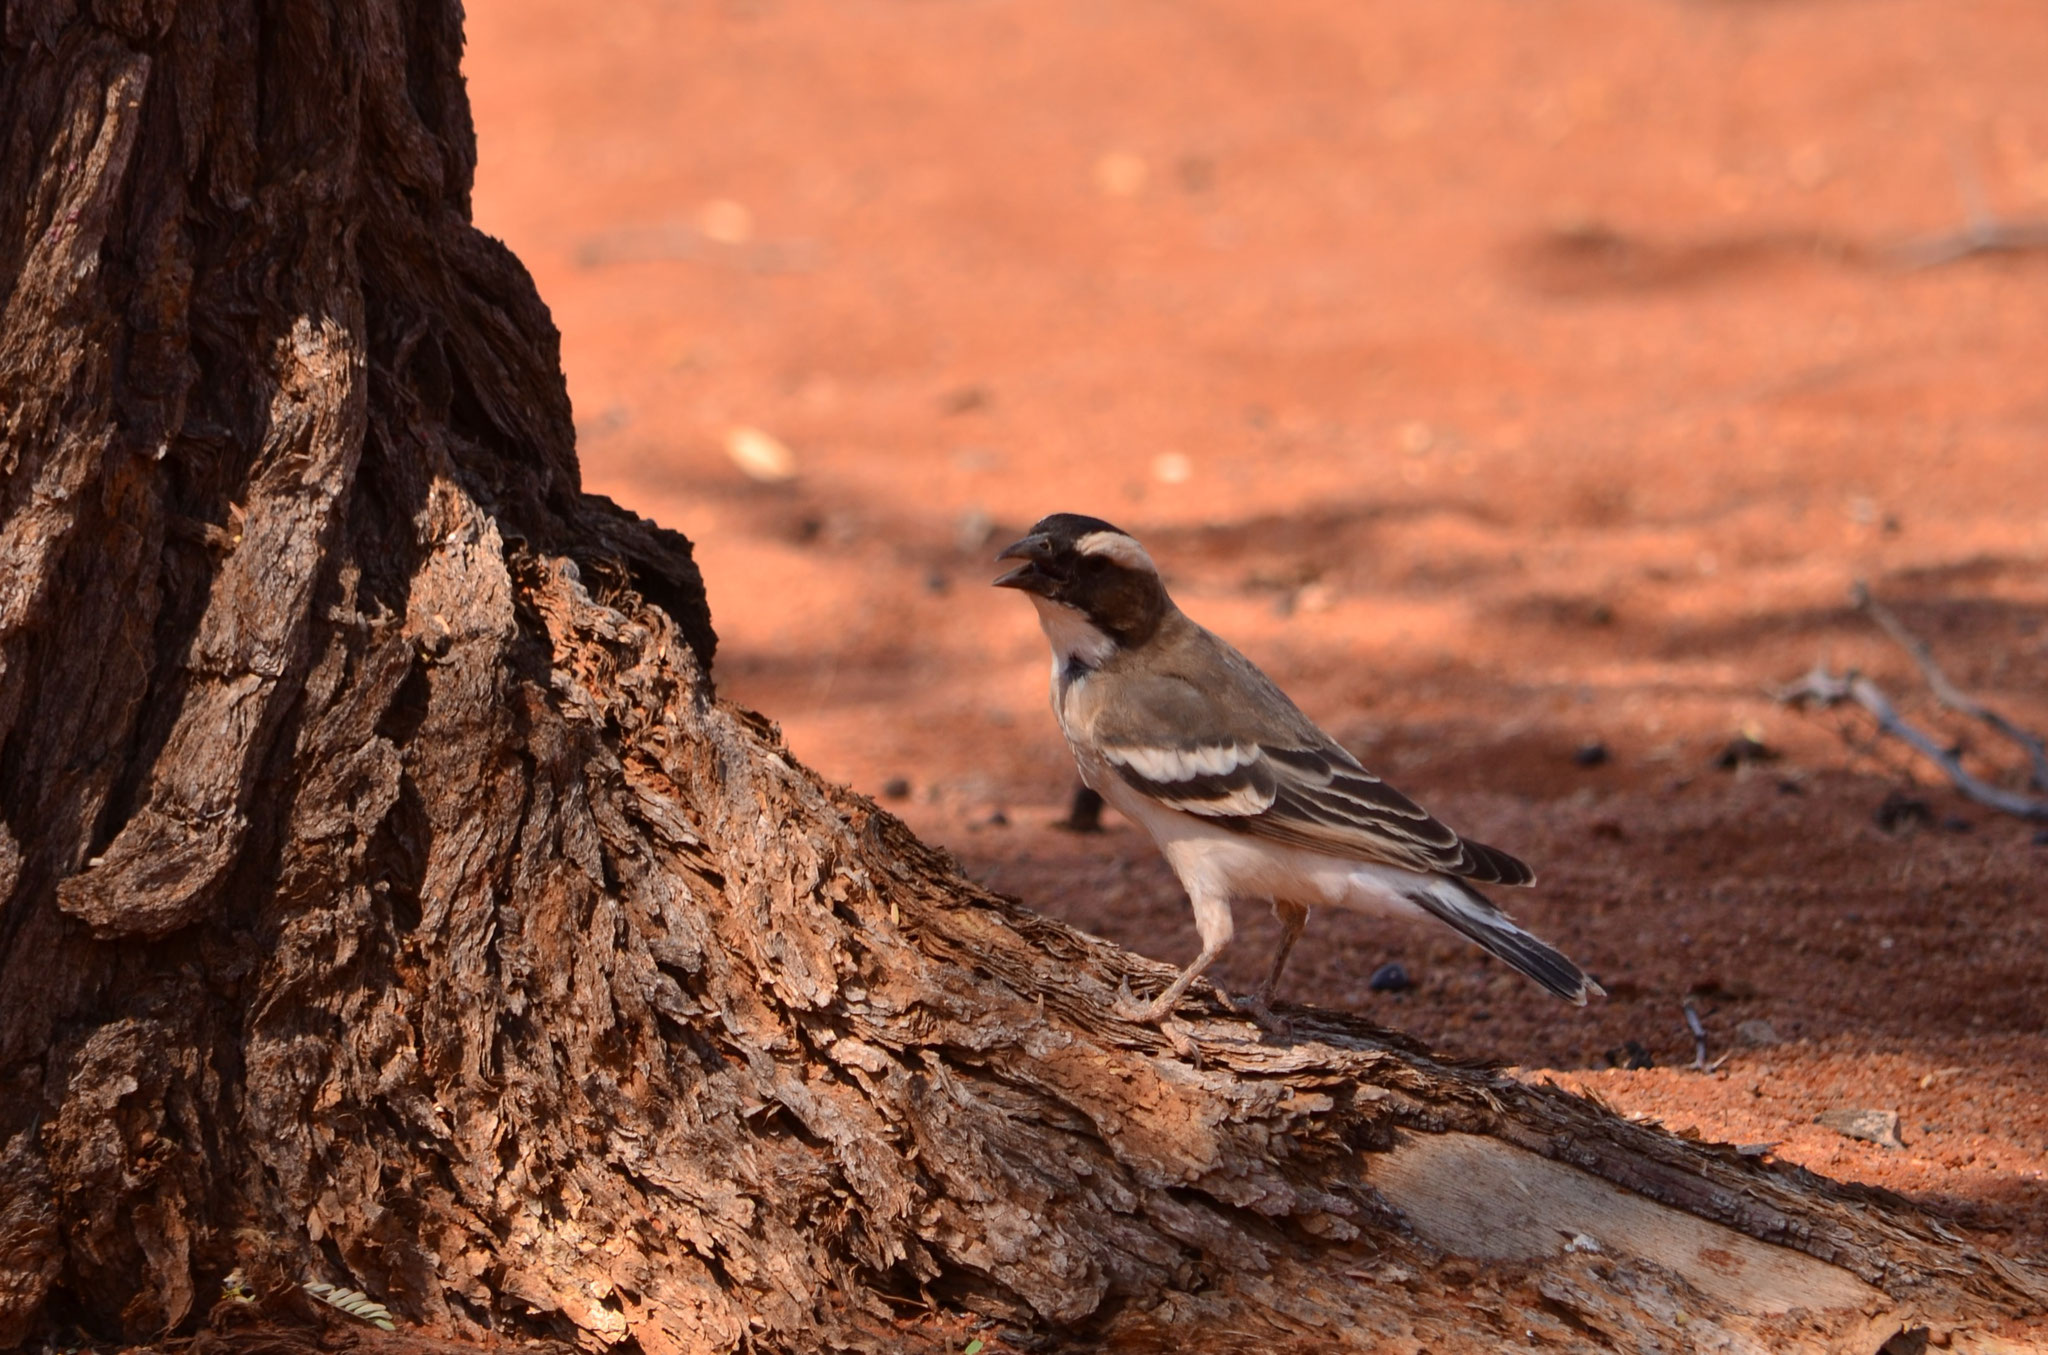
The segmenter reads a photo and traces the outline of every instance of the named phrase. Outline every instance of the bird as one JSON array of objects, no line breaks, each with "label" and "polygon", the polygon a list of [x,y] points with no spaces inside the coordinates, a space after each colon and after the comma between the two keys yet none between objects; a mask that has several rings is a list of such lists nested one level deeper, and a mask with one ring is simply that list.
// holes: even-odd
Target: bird
[{"label": "bird", "polygon": [[1151,836],[1188,895],[1201,945],[1198,956],[1148,1005],[1122,994],[1120,1014],[1147,1024],[1160,1024],[1232,939],[1234,903],[1269,903],[1283,929],[1265,979],[1250,996],[1235,999],[1211,982],[1222,1005],[1280,1033],[1288,1026],[1270,1010],[1282,971],[1314,907],[1341,907],[1379,916],[1422,917],[1442,922],[1556,995],[1580,1006],[1605,992],[1576,963],[1511,920],[1477,887],[1533,885],[1535,871],[1503,850],[1461,836],[1365,767],[1238,650],[1179,610],[1150,555],[1134,536],[1097,517],[1064,512],[1044,517],[996,557],[1016,564],[992,583],[1028,595],[1051,646],[1051,705],[1085,784]]}]

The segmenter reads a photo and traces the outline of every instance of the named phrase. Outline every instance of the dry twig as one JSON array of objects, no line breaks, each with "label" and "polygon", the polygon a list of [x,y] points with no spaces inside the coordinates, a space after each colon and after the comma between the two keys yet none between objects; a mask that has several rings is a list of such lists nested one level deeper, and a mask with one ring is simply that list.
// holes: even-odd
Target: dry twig
[{"label": "dry twig", "polygon": [[1703,1073],[1709,1071],[1707,1060],[1708,1045],[1706,1032],[1693,1001],[1689,997],[1682,1005],[1682,1012],[1686,1027],[1695,1041],[1695,1069]]},{"label": "dry twig", "polygon": [[1916,239],[1894,247],[1890,253],[1899,266],[1908,269],[1933,268],[1982,254],[2027,252],[2048,250],[2048,222],[2040,219],[2008,220],[1998,216],[1989,203],[1982,181],[1959,144],[1951,146],[1950,153],[1959,193],[1963,200],[1966,224],[1959,230]]},{"label": "dry twig", "polygon": [[1779,692],[1779,700],[1794,704],[1812,703],[1828,709],[1847,701],[1862,707],[1876,719],[1880,732],[1899,738],[1938,766],[1959,793],[1979,804],[2024,819],[2048,822],[2048,798],[2038,798],[1992,785],[1965,769],[1954,751],[1902,718],[1877,684],[1853,670],[1837,678],[1818,665],[1810,674]]},{"label": "dry twig", "polygon": [[2024,750],[2030,762],[2032,786],[2048,792],[2048,743],[1985,706],[1956,687],[1937,664],[1927,643],[1909,631],[1895,614],[1871,594],[1867,586],[1860,581],[1852,587],[1852,603],[1872,618],[1914,661],[1938,702],[1948,709],[1980,721]]},{"label": "dry twig", "polygon": [[2048,222],[2029,220],[2013,222],[1990,220],[1975,222],[1959,230],[1914,240],[1894,248],[1893,256],[1902,268],[1914,270],[1938,267],[1980,254],[2013,253],[2048,250]]}]

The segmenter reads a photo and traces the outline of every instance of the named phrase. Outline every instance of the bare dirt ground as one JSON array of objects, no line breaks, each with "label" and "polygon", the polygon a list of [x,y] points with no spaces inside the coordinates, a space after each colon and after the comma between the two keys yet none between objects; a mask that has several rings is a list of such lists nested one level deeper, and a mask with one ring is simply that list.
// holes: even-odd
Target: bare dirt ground
[{"label": "bare dirt ground", "polygon": [[[1932,719],[1907,660],[1847,605],[1862,578],[1933,642],[1958,681],[2036,728],[2048,727],[2048,252],[1987,254],[1920,268],[1910,246],[1983,215],[2048,217],[2048,28],[2032,0],[1466,0],[1425,6],[1373,0],[832,0],[588,6],[563,0],[500,0],[471,9],[469,71],[481,146],[476,216],[528,262],[560,325],[588,485],[693,536],[712,592],[723,691],[778,718],[800,757],[886,802],[985,881],[1093,931],[1177,964],[1196,948],[1183,897],[1142,833],[1113,819],[1097,837],[1058,831],[1074,773],[1045,705],[1045,654],[1028,605],[987,588],[993,550],[1045,511],[1092,511],[1141,535],[1187,611],[1243,647],[1361,757],[1458,827],[1536,863],[1543,883],[1505,902],[1603,978],[1612,1000],[1570,1010],[1448,935],[1318,915],[1286,996],[1356,1010],[1463,1054],[1498,1058],[1641,1115],[1935,1203],[2010,1254],[2048,1253],[2048,849],[2037,828],[1969,806],[1893,753],[1847,746],[1834,719],[1785,711],[1767,693],[1819,660],[1866,669]],[[793,479],[750,479],[727,453],[735,426],[764,429],[791,452]],[[1903,1148],[1846,1139],[1815,1117],[1865,1107],[1899,1113]],[[1248,914],[1219,977],[1241,986],[1258,973],[1276,928]],[[1780,756],[1723,770],[1715,755],[1746,729]],[[2016,786],[2016,762],[1978,732],[1971,764]],[[1693,1071],[1686,998],[1702,1016],[1717,1071]],[[1927,821],[1877,822],[1888,793],[1923,799]],[[1415,986],[1376,994],[1367,976],[1397,959]]]}]

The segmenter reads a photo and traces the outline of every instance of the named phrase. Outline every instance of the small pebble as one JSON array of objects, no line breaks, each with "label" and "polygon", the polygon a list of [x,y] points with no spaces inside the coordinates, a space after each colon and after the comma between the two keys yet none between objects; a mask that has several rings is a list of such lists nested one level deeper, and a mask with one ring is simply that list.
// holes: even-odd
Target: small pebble
[{"label": "small pebble", "polygon": [[1903,827],[1932,824],[1934,817],[1930,805],[1923,799],[1898,791],[1889,792],[1873,815],[1875,824],[1885,832],[1895,832]]},{"label": "small pebble", "polygon": [[1293,596],[1294,608],[1305,614],[1315,614],[1328,611],[1333,604],[1334,598],[1331,590],[1327,585],[1319,583],[1311,583],[1298,590]]},{"label": "small pebble", "polygon": [[986,409],[990,402],[990,396],[987,388],[977,385],[968,385],[953,389],[940,398],[940,411],[949,416],[956,416]]},{"label": "small pebble", "polygon": [[786,445],[772,435],[757,428],[741,425],[728,430],[725,440],[725,449],[729,458],[740,471],[751,479],[765,483],[783,483],[795,478],[797,469],[794,455]]},{"label": "small pebble", "polygon": [[2036,832],[2032,839],[2032,845],[2039,847],[2048,847],[2048,829],[2041,829]]},{"label": "small pebble", "polygon": [[1713,766],[1723,770],[1730,770],[1751,764],[1777,760],[1781,755],[1763,742],[1756,732],[1745,730],[1729,741],[1716,756]]},{"label": "small pebble", "polygon": [[1596,767],[1605,764],[1610,758],[1609,751],[1603,743],[1595,741],[1581,745],[1572,753],[1572,759],[1575,764],[1582,767]]},{"label": "small pebble", "polygon": [[1116,198],[1128,198],[1136,196],[1144,188],[1148,175],[1148,167],[1143,157],[1127,152],[1110,152],[1101,156],[1095,164],[1095,179],[1098,190],[1105,196]]},{"label": "small pebble", "polygon": [[1151,469],[1154,478],[1163,484],[1172,485],[1185,484],[1193,475],[1193,466],[1189,457],[1180,452],[1165,452],[1153,458]]},{"label": "small pebble", "polygon": [[1389,962],[1378,967],[1370,977],[1368,984],[1370,990],[1376,992],[1399,992],[1412,988],[1412,980],[1400,962]]},{"label": "small pebble", "polygon": [[705,203],[698,209],[696,224],[699,232],[706,238],[718,244],[735,245],[745,243],[753,235],[753,217],[751,211],[743,204],[727,199],[716,199]]},{"label": "small pebble", "polygon": [[894,800],[905,800],[911,795],[912,789],[911,782],[906,778],[898,776],[887,779],[882,788],[883,798]]},{"label": "small pebble", "polygon": [[1611,1067],[1630,1071],[1650,1069],[1655,1066],[1653,1058],[1648,1049],[1638,1041],[1630,1040],[1620,1046],[1606,1051],[1605,1058]]}]

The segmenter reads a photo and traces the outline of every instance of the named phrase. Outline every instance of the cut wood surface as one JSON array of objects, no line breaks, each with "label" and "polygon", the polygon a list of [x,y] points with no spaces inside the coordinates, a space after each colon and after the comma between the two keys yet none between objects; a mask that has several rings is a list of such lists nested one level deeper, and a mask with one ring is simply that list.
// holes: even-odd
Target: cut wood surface
[{"label": "cut wood surface", "polygon": [[1973,1250],[1901,1202],[1628,1123],[1587,1100],[1432,1055],[1360,1020],[1302,1012],[1285,1042],[1196,999],[1163,1031],[1115,1017],[1118,984],[1166,971],[976,887],[874,804],[810,775],[762,718],[717,699],[710,618],[687,540],[581,491],[549,317],[518,262],[467,221],[473,155],[453,5],[218,3],[83,11],[50,4],[9,15],[0,200],[20,207],[0,244],[11,286],[0,323],[0,734],[0,1346],[70,1323],[103,1340],[190,1331],[238,1270],[267,1314],[303,1316],[306,1281],[358,1290],[432,1337],[540,1337],[648,1352],[935,1347],[904,1311],[966,1308],[1051,1342],[1213,1349],[1562,1347],[1869,1350],[1922,1325],[1963,1347],[2048,1301],[2039,1273]]}]

